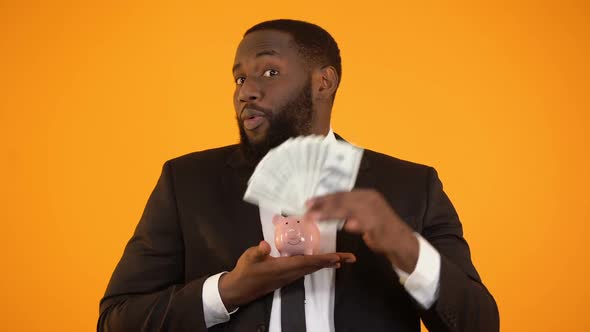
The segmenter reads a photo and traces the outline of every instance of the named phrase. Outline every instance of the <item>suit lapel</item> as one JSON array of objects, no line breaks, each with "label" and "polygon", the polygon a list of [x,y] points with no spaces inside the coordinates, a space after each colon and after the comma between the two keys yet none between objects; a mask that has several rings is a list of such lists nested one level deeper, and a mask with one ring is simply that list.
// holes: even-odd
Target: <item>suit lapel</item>
[{"label": "suit lapel", "polygon": [[[248,203],[243,200],[243,196],[247,188],[247,182],[254,170],[255,166],[247,162],[238,148],[236,148],[227,161],[228,170],[227,175],[224,180],[225,205],[227,208],[225,212],[231,222],[234,236],[228,237],[232,239],[228,243],[232,249],[232,253],[235,257],[234,262],[240,257],[247,248],[257,245],[260,241],[264,239],[260,217],[260,211],[258,206]],[[254,321],[265,323],[267,330],[269,325],[273,294],[272,292],[260,300],[247,305],[249,313],[254,315]],[[245,307],[240,311],[245,311]]]},{"label": "suit lapel", "polygon": [[[348,326],[346,322],[352,318],[344,305],[348,299],[348,291],[351,287],[355,287],[353,277],[353,271],[354,265],[343,264],[341,268],[336,270],[335,277],[335,292],[334,315],[334,322],[338,325],[335,330],[339,330],[339,326]],[[352,234],[342,231],[338,231],[336,241],[336,252],[344,252],[359,253],[359,247],[364,244],[360,235]],[[354,189],[367,188],[375,188],[375,174],[369,171],[369,160],[365,151],[362,159]],[[337,139],[342,139],[340,136],[336,135]]]},{"label": "suit lapel", "polygon": [[228,239],[232,238],[228,243],[233,250],[232,254],[236,256],[236,261],[245,250],[249,247],[257,245],[263,238],[262,229],[258,206],[243,201],[243,196],[247,187],[247,182],[253,171],[254,167],[244,162],[237,148],[228,161],[229,168],[227,174],[223,179],[225,207],[225,213],[232,226],[232,231],[233,235],[228,234]]}]

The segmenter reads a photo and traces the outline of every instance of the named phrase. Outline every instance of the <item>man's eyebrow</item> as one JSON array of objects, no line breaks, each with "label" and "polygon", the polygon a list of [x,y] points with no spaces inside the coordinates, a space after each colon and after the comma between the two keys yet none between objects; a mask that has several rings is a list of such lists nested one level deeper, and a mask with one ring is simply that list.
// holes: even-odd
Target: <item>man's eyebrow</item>
[{"label": "man's eyebrow", "polygon": [[256,54],[256,58],[260,57],[261,56],[269,55],[274,56],[279,55],[279,52],[276,51],[271,49],[267,49],[269,50],[264,50],[259,52]]},{"label": "man's eyebrow", "polygon": [[[274,50],[270,49],[266,50],[263,50],[256,53],[255,57],[257,58],[263,56],[275,56],[280,55],[280,53]],[[234,72],[241,67],[241,64],[239,63],[235,63],[232,68],[232,72]]]}]

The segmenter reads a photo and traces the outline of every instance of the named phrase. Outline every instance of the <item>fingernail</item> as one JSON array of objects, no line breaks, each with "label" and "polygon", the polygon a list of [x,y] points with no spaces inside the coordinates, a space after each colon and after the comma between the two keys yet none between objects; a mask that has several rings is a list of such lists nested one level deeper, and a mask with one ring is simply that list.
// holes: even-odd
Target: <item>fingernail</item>
[{"label": "fingernail", "polygon": [[357,232],[361,229],[360,228],[357,222],[352,222],[346,221],[348,222],[345,222],[343,227],[344,229],[345,230],[351,232]]}]

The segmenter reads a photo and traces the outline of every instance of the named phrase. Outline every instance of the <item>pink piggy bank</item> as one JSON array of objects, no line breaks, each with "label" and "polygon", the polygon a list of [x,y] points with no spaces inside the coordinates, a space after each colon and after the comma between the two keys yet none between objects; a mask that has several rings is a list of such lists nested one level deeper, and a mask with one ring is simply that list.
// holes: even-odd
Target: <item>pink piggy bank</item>
[{"label": "pink piggy bank", "polygon": [[275,215],[272,220],[275,227],[275,244],[281,256],[310,255],[319,253],[320,243],[320,233],[316,222],[312,220],[307,220],[297,217],[284,217],[280,215]]}]

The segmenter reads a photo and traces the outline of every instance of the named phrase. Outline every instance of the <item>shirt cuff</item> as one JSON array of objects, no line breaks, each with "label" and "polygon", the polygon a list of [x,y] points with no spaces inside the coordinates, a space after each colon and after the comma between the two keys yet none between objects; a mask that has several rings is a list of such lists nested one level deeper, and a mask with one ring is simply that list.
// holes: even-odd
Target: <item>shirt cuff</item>
[{"label": "shirt cuff", "polygon": [[404,271],[393,266],[399,277],[400,282],[411,296],[425,309],[429,309],[438,298],[440,279],[440,255],[436,249],[425,239],[419,234],[415,232],[417,238],[419,243],[419,252],[417,264],[413,272],[409,274]]},{"label": "shirt cuff", "polygon": [[203,310],[204,318],[207,328],[211,327],[218,324],[227,322],[230,318],[230,314],[232,314],[238,310],[238,308],[231,312],[228,312],[221,298],[218,285],[220,276],[228,272],[221,272],[206,279],[203,285],[202,294]]}]

